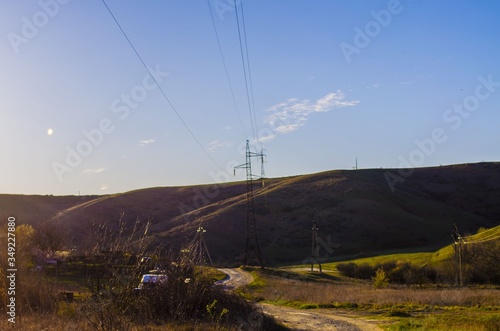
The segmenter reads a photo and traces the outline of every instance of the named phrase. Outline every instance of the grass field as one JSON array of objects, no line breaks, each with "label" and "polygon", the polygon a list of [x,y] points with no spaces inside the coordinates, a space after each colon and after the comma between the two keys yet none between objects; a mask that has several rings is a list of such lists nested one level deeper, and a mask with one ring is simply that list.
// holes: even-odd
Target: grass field
[{"label": "grass field", "polygon": [[500,288],[483,286],[460,288],[433,285],[425,287],[411,286],[397,286],[391,285],[385,289],[375,289],[370,281],[355,281],[330,274],[322,275],[303,270],[298,273],[284,269],[248,269],[254,277],[254,282],[241,290],[244,295],[251,299],[303,309],[314,309],[321,308],[352,311],[361,316],[380,320],[383,328],[390,331],[403,330],[480,330],[491,331],[500,330]]}]

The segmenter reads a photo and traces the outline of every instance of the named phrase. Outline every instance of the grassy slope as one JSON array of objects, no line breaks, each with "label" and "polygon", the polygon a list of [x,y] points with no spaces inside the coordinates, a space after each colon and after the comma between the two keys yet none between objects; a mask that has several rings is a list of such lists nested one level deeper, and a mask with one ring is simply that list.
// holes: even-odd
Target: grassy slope
[{"label": "grassy slope", "polygon": [[[399,183],[395,192],[391,192],[385,178],[386,170],[380,169],[349,171],[330,171],[316,174],[268,180],[265,189],[255,184],[255,205],[259,239],[266,265],[302,263],[310,254],[311,220],[316,220],[320,229],[319,235],[325,243],[334,243],[335,251],[328,253],[323,248],[320,254],[330,260],[340,256],[368,256],[376,252],[414,248],[431,252],[449,243],[451,230],[455,222],[462,231],[474,232],[481,226],[488,227],[497,226],[500,218],[500,163],[475,164],[416,169],[403,183]],[[152,221],[153,240],[166,246],[177,247],[193,238],[200,223],[207,229],[206,241],[215,262],[241,264],[244,255],[246,223],[245,182],[205,186],[152,188],[103,197],[71,207],[61,205],[60,214],[55,210],[39,214],[45,217],[56,216],[51,220],[68,229],[75,243],[83,245],[96,224],[105,224],[115,232],[122,213],[125,223],[132,224],[136,219]],[[28,212],[34,215],[46,207],[27,202]]]},{"label": "grassy slope", "polygon": [[59,213],[71,208],[91,201],[99,197],[97,196],[51,196],[47,195],[43,196],[37,195],[16,195],[0,194],[0,218],[5,219],[10,216],[16,217],[17,221],[21,223],[34,225],[48,220],[54,217]]},{"label": "grassy slope", "polygon": [[[343,260],[342,263],[347,262],[353,262],[357,264],[361,264],[365,263],[372,265],[394,261],[406,261],[416,265],[417,266],[424,266],[428,265],[433,266],[438,266],[446,259],[450,258],[453,254],[453,245],[448,245],[434,252],[421,252],[401,253],[383,254],[375,256],[363,258]],[[491,238],[500,238],[500,226],[496,226],[496,227],[483,231],[477,234],[468,236],[466,240],[468,242],[474,242],[483,240],[487,240]],[[336,262],[334,263],[328,263],[323,265],[324,268],[328,270],[335,270],[338,263],[342,262]],[[294,266],[294,268],[299,268],[302,266]]]}]

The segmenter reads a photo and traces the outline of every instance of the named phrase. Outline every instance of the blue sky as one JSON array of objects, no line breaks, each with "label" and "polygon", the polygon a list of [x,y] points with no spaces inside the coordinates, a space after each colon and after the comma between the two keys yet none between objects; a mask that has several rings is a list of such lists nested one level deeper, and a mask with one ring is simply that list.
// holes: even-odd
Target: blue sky
[{"label": "blue sky", "polygon": [[[147,187],[187,185],[245,179],[243,170],[233,176],[232,166],[245,162],[242,152],[246,138],[250,140],[255,151],[265,148],[267,156],[266,174],[269,178],[338,169],[353,169],[357,157],[360,168],[388,168],[438,165],[499,160],[500,120],[500,42],[498,38],[500,3],[488,1],[421,1],[243,0],[256,124],[252,126],[248,105],[237,30],[236,11],[232,0],[132,1],[106,0],[107,4],[174,107],[174,111],[148,73],[100,0],[28,0],[0,2],[0,149],[3,155],[0,165],[0,192],[22,194],[106,194]],[[236,102],[235,106],[226,76],[210,14],[209,5],[213,13]],[[253,163],[254,173],[259,174],[261,165]],[[237,1],[237,10],[241,14],[241,1]]]}]

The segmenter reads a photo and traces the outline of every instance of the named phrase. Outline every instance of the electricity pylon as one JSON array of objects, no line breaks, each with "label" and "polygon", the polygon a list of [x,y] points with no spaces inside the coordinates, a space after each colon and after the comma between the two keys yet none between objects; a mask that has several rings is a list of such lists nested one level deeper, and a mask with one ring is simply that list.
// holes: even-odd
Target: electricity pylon
[{"label": "electricity pylon", "polygon": [[314,269],[314,265],[316,262],[319,266],[319,270],[321,274],[322,272],[322,268],[321,263],[319,260],[319,249],[320,249],[317,238],[317,233],[318,229],[315,220],[313,220],[312,235],[312,244],[311,265],[311,273]]},{"label": "electricity pylon", "polygon": [[265,149],[261,148],[260,159],[261,157],[261,180],[262,188],[264,188],[265,184],[265,176],[264,161],[265,153],[264,155],[264,150]]},{"label": "electricity pylon", "polygon": [[246,144],[246,163],[236,166],[234,172],[238,168],[242,168],[246,169],[246,176],[247,192],[246,196],[247,204],[247,233],[244,263],[245,267],[249,261],[250,255],[252,252],[261,268],[264,268],[264,266],[257,236],[255,209],[253,191],[253,176],[251,168],[251,157],[259,157],[263,158],[263,153],[250,152],[249,142],[247,139]]},{"label": "electricity pylon", "polygon": [[206,265],[207,259],[211,266],[213,266],[209,251],[204,238],[204,234],[206,231],[202,226],[198,227],[196,235],[190,246],[189,251],[191,255],[192,259],[196,265]]}]

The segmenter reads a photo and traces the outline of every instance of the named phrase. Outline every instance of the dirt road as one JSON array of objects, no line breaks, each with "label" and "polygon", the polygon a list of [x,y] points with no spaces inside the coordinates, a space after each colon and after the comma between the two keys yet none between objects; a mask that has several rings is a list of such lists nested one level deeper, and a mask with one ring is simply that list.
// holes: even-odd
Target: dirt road
[{"label": "dirt road", "polygon": [[[347,316],[349,314],[325,309],[301,310],[289,307],[278,306],[269,304],[260,304],[263,311],[268,315],[272,316],[278,321],[292,330],[297,331],[382,331],[375,323]],[[219,282],[221,284],[230,288],[237,288],[250,283],[254,279],[250,274],[240,269],[218,269],[228,275],[225,279]]]},{"label": "dirt road", "polygon": [[230,289],[235,289],[242,286],[246,285],[252,282],[253,278],[251,274],[240,269],[222,268],[218,270],[226,274],[227,276],[226,278],[215,283]]}]

